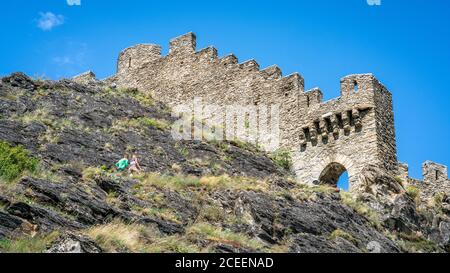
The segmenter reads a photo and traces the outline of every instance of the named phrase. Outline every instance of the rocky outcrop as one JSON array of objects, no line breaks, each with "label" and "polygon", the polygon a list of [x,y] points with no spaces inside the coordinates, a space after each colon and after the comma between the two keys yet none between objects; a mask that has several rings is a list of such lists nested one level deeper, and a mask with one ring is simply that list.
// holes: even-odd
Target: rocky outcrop
[{"label": "rocky outcrop", "polygon": [[[13,182],[0,181],[0,240],[14,240],[18,238],[39,236],[55,232],[60,234],[45,250],[51,253],[95,253],[109,251],[99,244],[97,238],[89,237],[89,230],[119,221],[127,225],[147,228],[157,231],[145,240],[145,244],[152,244],[159,238],[171,238],[175,241],[188,241],[207,251],[222,253],[268,251],[299,252],[398,252],[409,251],[401,243],[400,234],[421,234],[438,245],[437,251],[448,250],[450,237],[448,212],[450,207],[449,198],[445,197],[437,210],[428,210],[426,215],[417,210],[417,205],[396,180],[373,167],[364,170],[364,189],[357,198],[379,216],[380,225],[376,225],[368,216],[344,201],[338,191],[329,188],[300,186],[290,178],[290,173],[280,167],[264,153],[253,147],[234,142],[212,143],[196,141],[173,141],[168,126],[174,121],[166,107],[132,90],[118,90],[93,81],[83,84],[70,81],[34,81],[23,74],[14,74],[1,80],[0,91],[0,139],[12,145],[22,145],[41,162],[37,173],[25,173]],[[144,174],[156,173],[157,177],[131,176],[114,171],[114,164],[125,152],[138,154]],[[218,232],[200,237],[192,227],[202,222]],[[239,234],[233,237],[253,241],[247,244],[220,237],[229,233]],[[238,185],[224,187],[219,179],[231,180]],[[245,184],[247,180],[264,182],[261,184]],[[194,180],[191,185],[183,180]],[[158,184],[153,179],[162,179]],[[199,182],[202,176],[206,182]]]},{"label": "rocky outcrop", "polygon": [[56,240],[48,249],[45,253],[101,253],[102,249],[94,242],[88,238],[81,236],[69,233],[67,233]]}]

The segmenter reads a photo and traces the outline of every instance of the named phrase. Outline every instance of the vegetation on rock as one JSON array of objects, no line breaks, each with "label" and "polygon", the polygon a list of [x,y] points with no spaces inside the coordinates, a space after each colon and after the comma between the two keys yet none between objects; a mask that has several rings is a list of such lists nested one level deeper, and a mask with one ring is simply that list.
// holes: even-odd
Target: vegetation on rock
[{"label": "vegetation on rock", "polygon": [[0,177],[8,181],[11,181],[17,178],[26,171],[33,172],[37,169],[38,164],[38,160],[30,156],[29,152],[21,146],[12,147],[11,145],[5,142],[0,140]]},{"label": "vegetation on rock", "polygon": [[[0,252],[69,252],[75,244],[78,252],[355,252],[367,252],[367,245],[375,240],[385,252],[429,251],[444,252],[449,244],[446,236],[449,201],[447,195],[439,196],[421,212],[413,201],[414,193],[409,189],[408,194],[388,195],[384,187],[360,197],[340,192],[331,185],[306,185],[297,183],[290,173],[292,163],[289,152],[282,151],[269,155],[252,145],[241,141],[174,141],[169,130],[173,120],[167,108],[135,90],[120,90],[97,83],[82,85],[69,81],[33,81],[21,73],[2,79],[0,89],[0,178],[15,183],[0,183]],[[136,154],[144,171],[132,174],[117,171],[113,165],[126,154]],[[436,217],[439,227],[433,229],[432,224]],[[390,183],[396,183],[395,179],[382,176]]]}]

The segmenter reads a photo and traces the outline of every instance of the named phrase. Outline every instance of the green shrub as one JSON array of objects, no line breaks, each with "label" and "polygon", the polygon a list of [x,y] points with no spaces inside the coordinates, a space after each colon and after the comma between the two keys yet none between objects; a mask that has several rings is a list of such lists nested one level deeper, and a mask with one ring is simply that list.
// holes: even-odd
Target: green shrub
[{"label": "green shrub", "polygon": [[270,156],[275,163],[282,168],[288,171],[290,171],[292,167],[293,164],[291,155],[289,151],[287,150],[281,149],[271,154]]},{"label": "green shrub", "polygon": [[162,120],[158,120],[150,118],[142,117],[144,118],[139,118],[138,120],[141,125],[155,128],[160,130],[164,130],[168,128],[169,126],[166,122]]},{"label": "green shrub", "polygon": [[145,117],[139,117],[141,118],[129,119],[119,120],[114,122],[112,128],[113,126],[113,130],[128,130],[130,127],[138,129],[142,129],[146,127],[151,127],[163,131],[169,128],[170,126],[167,121],[163,120],[159,120]]},{"label": "green shrub", "polygon": [[395,181],[401,185],[404,185],[404,182],[403,178],[402,178],[398,176],[397,176],[393,179],[397,180]]},{"label": "green shrub", "polygon": [[408,186],[406,189],[406,193],[414,200],[417,205],[420,205],[421,201],[420,194],[420,189],[414,186]]},{"label": "green shrub", "polygon": [[410,197],[414,199],[419,195],[420,191],[417,187],[412,186],[408,186],[406,189],[408,195],[410,195]]},{"label": "green shrub", "polygon": [[253,151],[255,152],[260,151],[260,147],[256,144],[251,143],[249,142],[243,141],[239,139],[236,139],[229,142],[229,143],[239,148],[244,150]]},{"label": "green shrub", "polygon": [[11,145],[3,141],[0,141],[0,177],[6,179],[7,181],[11,181],[19,177],[24,171],[28,171],[33,172],[37,170],[38,164],[38,160],[30,156],[28,151],[21,146],[12,147]]}]

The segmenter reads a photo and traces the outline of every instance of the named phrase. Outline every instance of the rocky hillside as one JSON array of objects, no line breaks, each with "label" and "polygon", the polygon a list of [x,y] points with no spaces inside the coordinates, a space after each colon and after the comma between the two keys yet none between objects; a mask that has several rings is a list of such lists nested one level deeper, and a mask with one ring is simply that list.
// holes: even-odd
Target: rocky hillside
[{"label": "rocky hillside", "polygon": [[[100,83],[81,85],[68,80],[54,81],[32,80],[25,75],[19,73],[0,79],[0,252],[374,252],[447,252],[450,248],[450,200],[444,193],[427,203],[417,200],[417,192],[403,189],[399,180],[385,175],[375,168],[365,170],[366,192],[356,197],[324,185],[306,186],[296,183],[289,172],[289,158],[286,152],[268,155],[248,144],[240,142],[217,142],[173,141],[169,128],[174,121],[166,107],[135,90],[116,89]],[[116,171],[113,165],[126,154],[137,154],[144,172],[134,176]]]}]

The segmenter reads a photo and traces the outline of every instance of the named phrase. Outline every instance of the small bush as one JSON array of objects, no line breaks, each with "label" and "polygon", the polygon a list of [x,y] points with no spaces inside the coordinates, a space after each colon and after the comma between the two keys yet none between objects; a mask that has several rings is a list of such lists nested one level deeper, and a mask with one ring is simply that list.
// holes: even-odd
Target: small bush
[{"label": "small bush", "polygon": [[94,167],[88,167],[82,171],[82,177],[84,181],[90,181],[98,179],[101,177],[106,176],[107,174],[103,169]]},{"label": "small bush", "polygon": [[406,189],[407,194],[412,198],[415,199],[419,196],[420,192],[420,190],[416,187],[412,186],[408,186]]},{"label": "small bush", "polygon": [[142,117],[144,118],[139,118],[138,120],[141,125],[155,128],[161,130],[165,130],[170,126],[165,121],[148,118]]},{"label": "small bush", "polygon": [[7,181],[11,181],[21,176],[22,173],[26,171],[35,172],[38,166],[38,160],[30,156],[28,151],[21,146],[13,147],[4,141],[0,141],[0,177],[6,179]]},{"label": "small bush", "polygon": [[338,238],[342,238],[350,242],[355,245],[359,244],[358,243],[358,241],[350,234],[340,229],[336,229],[338,230],[333,231],[330,236],[330,239],[334,240],[334,239]]},{"label": "small bush", "polygon": [[160,120],[144,117],[139,117],[141,118],[130,119],[118,120],[113,123],[112,130],[127,130],[131,127],[132,128],[141,129],[141,130],[145,127],[150,127],[155,128],[159,130],[165,130],[169,128],[169,124],[165,121],[164,120]]},{"label": "small bush", "polygon": [[404,181],[401,177],[397,176],[393,179],[397,180],[395,181],[401,185],[404,185]]},{"label": "small bush", "polygon": [[282,168],[288,171],[290,171],[292,168],[293,164],[291,155],[289,151],[287,150],[281,149],[271,154],[270,156],[275,163]]},{"label": "small bush", "polygon": [[260,148],[256,145],[252,143],[240,140],[241,139],[236,139],[229,142],[233,145],[244,150],[253,151],[260,151]]},{"label": "small bush", "polygon": [[406,193],[414,200],[417,206],[419,206],[421,204],[420,189],[414,186],[408,186],[406,189]]}]

